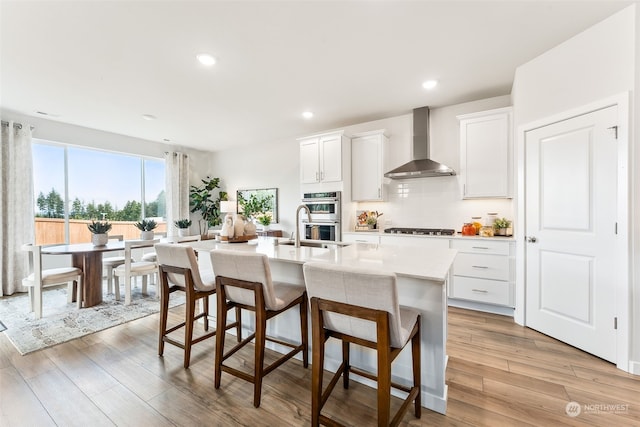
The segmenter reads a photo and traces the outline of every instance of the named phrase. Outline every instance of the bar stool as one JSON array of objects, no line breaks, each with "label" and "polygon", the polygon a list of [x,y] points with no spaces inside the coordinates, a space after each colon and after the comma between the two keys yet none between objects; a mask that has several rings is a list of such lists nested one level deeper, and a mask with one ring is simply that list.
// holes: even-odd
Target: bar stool
[{"label": "bar stool", "polygon": [[[413,400],[415,416],[421,418],[420,315],[415,311],[399,306],[395,274],[348,267],[325,263],[310,262],[303,265],[306,288],[311,301],[312,337],[312,426],[324,425],[341,425],[336,421],[324,415],[320,412],[342,374],[343,388],[348,389],[350,372],[377,381],[377,413],[379,426],[398,425]],[[411,341],[413,373],[413,385],[408,387],[392,382],[391,373],[391,364],[409,341]],[[331,336],[342,341],[342,363],[323,392],[324,344]],[[351,366],[349,359],[349,347],[350,343],[374,349],[377,354],[377,375]],[[392,419],[390,413],[391,387],[407,392],[408,396]]]},{"label": "bar stool", "polygon": [[[158,354],[162,357],[165,342],[176,346],[184,350],[184,368],[188,368],[190,364],[191,346],[215,335],[217,330],[208,333],[193,340],[194,322],[202,318],[204,323],[204,330],[208,331],[209,302],[208,297],[216,293],[215,279],[212,272],[201,274],[194,249],[188,245],[170,244],[156,244],[155,249],[157,255],[161,294],[159,339]],[[186,295],[186,312],[185,321],[167,329],[169,305],[169,295],[176,291],[183,291]],[[183,327],[185,328],[185,335],[183,344],[167,335]],[[235,327],[239,337],[241,325],[239,321],[226,325],[226,319],[222,320],[217,319],[219,325],[225,325],[224,330]],[[203,303],[203,311],[196,315],[196,303],[200,299]],[[239,309],[235,312],[239,320]]]},{"label": "bar stool", "polygon": [[[235,307],[255,312],[255,331],[241,341],[228,352],[224,354],[224,334],[219,334],[216,338],[215,369],[215,378],[214,385],[217,390],[220,386],[222,370],[254,384],[254,396],[253,403],[255,407],[260,407],[262,383],[264,376],[301,351],[305,369],[308,365],[308,335],[307,298],[304,286],[281,283],[272,281],[268,257],[262,254],[241,252],[230,250],[212,250],[210,253],[213,270],[216,275],[217,295],[217,320],[225,322],[228,309]],[[266,321],[296,306],[300,308],[301,345],[295,344],[266,336]],[[254,339],[255,337],[255,366],[253,375],[223,364],[225,360]],[[264,366],[265,343],[267,340],[293,349],[268,366]]]}]

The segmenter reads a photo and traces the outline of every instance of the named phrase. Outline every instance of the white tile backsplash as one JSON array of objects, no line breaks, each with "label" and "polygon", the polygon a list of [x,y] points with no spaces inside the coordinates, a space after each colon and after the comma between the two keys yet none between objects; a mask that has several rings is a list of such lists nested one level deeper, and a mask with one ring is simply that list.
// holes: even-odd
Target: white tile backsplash
[{"label": "white tile backsplash", "polygon": [[512,199],[496,199],[462,200],[457,177],[437,177],[402,180],[389,180],[388,185],[388,201],[382,202],[358,203],[356,209],[361,210],[370,210],[383,212],[381,219],[383,228],[396,227],[452,228],[459,231],[465,222],[470,222],[472,216],[480,216],[484,219],[489,212],[497,212],[499,216],[513,220],[513,204]]}]

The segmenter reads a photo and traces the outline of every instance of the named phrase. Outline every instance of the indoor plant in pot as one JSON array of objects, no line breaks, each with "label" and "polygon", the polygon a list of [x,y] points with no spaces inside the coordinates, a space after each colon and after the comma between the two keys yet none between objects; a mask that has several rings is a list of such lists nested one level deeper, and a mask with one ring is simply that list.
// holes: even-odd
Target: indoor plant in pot
[{"label": "indoor plant in pot", "polygon": [[207,179],[202,179],[202,186],[191,185],[189,193],[189,201],[191,209],[190,213],[200,213],[202,219],[199,221],[200,233],[203,238],[207,237],[209,227],[221,224],[222,220],[220,210],[220,200],[227,200],[227,192],[220,191],[217,199],[213,199],[212,192],[219,187],[220,178],[211,178],[207,175]]},{"label": "indoor plant in pot", "polygon": [[134,224],[141,232],[141,240],[153,240],[154,236],[154,232],[153,231],[158,225],[156,221],[152,219],[142,219],[142,220]]},{"label": "indoor plant in pot", "polygon": [[103,246],[107,244],[108,240],[108,231],[110,231],[113,225],[107,221],[94,221],[92,220],[91,224],[87,224],[88,228],[92,234],[92,242],[94,246]]},{"label": "indoor plant in pot", "polygon": [[242,211],[246,218],[253,222],[259,222],[266,230],[271,223],[272,218],[271,214],[272,196],[261,196],[257,194],[251,194],[247,200],[239,196],[238,204],[242,207]]},{"label": "indoor plant in pot", "polygon": [[191,226],[192,222],[191,220],[187,218],[188,219],[180,219],[174,222],[174,224],[178,229],[178,233],[179,237],[184,237],[189,235],[189,227]]},{"label": "indoor plant in pot", "polygon": [[499,218],[495,220],[494,225],[495,232],[496,235],[505,236],[511,236],[512,234],[511,221],[505,218]]}]

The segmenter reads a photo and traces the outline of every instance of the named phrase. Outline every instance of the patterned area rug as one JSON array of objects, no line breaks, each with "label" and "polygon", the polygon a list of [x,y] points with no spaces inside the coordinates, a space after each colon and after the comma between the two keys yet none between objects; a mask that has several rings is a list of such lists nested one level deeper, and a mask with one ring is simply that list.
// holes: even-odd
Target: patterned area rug
[{"label": "patterned area rug", "polygon": [[[142,295],[139,287],[133,289],[132,298],[132,305],[124,306],[124,294],[121,301],[115,301],[114,295],[105,295],[102,304],[89,308],[77,309],[75,303],[68,304],[66,287],[58,288],[45,290],[43,294],[43,315],[41,319],[35,321],[34,314],[29,312],[29,301],[26,293],[0,298],[0,322],[6,326],[4,332],[19,352],[23,355],[77,338],[133,320],[159,312],[159,300],[155,299],[153,289],[147,297]],[[170,308],[185,303],[185,297],[178,293],[170,295]]]}]

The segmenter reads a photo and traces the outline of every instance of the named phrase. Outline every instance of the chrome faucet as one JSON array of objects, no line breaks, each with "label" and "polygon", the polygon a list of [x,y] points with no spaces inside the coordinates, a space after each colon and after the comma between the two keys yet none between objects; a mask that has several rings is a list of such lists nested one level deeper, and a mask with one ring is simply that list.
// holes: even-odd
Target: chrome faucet
[{"label": "chrome faucet", "polygon": [[309,208],[304,204],[302,204],[297,207],[296,214],[296,225],[295,242],[294,247],[299,248],[300,246],[300,237],[299,226],[300,222],[299,218],[299,214],[302,209],[305,209],[307,213],[309,223],[310,221],[311,223],[311,214]]}]

